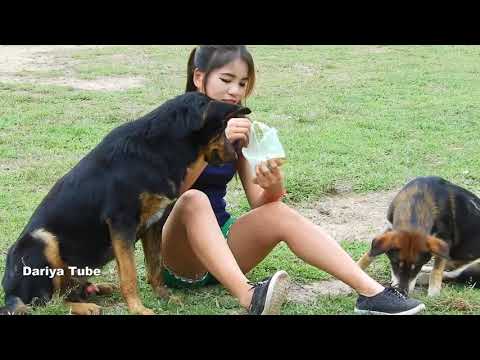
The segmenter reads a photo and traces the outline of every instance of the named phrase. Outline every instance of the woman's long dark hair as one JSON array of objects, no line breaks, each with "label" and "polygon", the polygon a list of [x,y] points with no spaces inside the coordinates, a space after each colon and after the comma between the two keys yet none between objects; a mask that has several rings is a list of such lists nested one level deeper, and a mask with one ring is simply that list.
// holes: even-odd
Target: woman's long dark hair
[{"label": "woman's long dark hair", "polygon": [[255,71],[253,58],[247,49],[245,45],[202,45],[193,49],[189,56],[187,68],[187,75],[186,92],[197,91],[196,87],[193,80],[194,72],[196,68],[205,73],[204,82],[204,87],[206,86],[207,80],[211,72],[216,69],[222,67],[231,62],[237,59],[242,59],[247,64],[248,70],[248,79],[245,97],[249,96],[253,90],[255,83]]}]

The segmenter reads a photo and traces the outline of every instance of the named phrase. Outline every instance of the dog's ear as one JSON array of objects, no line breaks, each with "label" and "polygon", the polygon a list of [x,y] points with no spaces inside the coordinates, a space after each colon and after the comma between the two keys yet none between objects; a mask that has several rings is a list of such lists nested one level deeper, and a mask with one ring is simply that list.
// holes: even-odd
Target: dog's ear
[{"label": "dog's ear", "polygon": [[428,249],[432,254],[448,259],[449,257],[449,245],[444,241],[434,236],[428,236],[427,239],[427,245]]},{"label": "dog's ear", "polygon": [[208,105],[205,110],[203,115],[204,121],[211,122],[215,122],[221,124],[223,127],[228,119],[232,118],[237,117],[244,117],[244,115],[251,113],[250,109],[239,105],[212,100]]},{"label": "dog's ear", "polygon": [[203,111],[202,118],[202,126],[196,133],[199,144],[205,144],[214,136],[221,133],[226,128],[227,120],[233,117],[238,117],[250,113],[250,109],[234,104],[211,100]]},{"label": "dog's ear", "polygon": [[247,107],[239,106],[239,108],[232,113],[231,113],[227,115],[227,119],[238,117],[244,117],[244,115],[247,115],[251,113],[251,110]]},{"label": "dog's ear", "polygon": [[372,240],[371,247],[369,254],[372,257],[374,257],[382,254],[389,250],[393,247],[394,243],[394,235],[395,237],[394,231],[387,231],[382,234],[376,237]]}]

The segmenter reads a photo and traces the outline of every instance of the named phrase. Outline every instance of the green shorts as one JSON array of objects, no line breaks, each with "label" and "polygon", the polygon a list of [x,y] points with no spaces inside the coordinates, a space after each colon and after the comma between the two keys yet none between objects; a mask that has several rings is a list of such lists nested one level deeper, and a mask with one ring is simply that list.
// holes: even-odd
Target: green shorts
[{"label": "green shorts", "polygon": [[[166,286],[172,288],[185,288],[202,287],[202,286],[218,284],[218,280],[215,278],[208,272],[201,278],[197,280],[193,280],[179,276],[175,274],[163,264],[162,271],[164,281]],[[231,216],[224,224],[221,228],[222,234],[227,240],[231,227],[237,219]]]}]

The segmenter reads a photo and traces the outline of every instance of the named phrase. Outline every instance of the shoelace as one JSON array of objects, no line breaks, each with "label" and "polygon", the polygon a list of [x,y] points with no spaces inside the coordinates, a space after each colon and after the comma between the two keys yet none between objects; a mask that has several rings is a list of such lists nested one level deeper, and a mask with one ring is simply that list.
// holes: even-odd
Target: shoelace
[{"label": "shoelace", "polygon": [[406,300],[407,298],[403,292],[396,287],[391,287],[387,288],[387,291],[394,294],[396,296],[402,299]]},{"label": "shoelace", "polygon": [[268,279],[258,282],[254,283],[255,282],[246,282],[252,287],[248,290],[253,290],[258,287],[264,284],[265,284]]}]

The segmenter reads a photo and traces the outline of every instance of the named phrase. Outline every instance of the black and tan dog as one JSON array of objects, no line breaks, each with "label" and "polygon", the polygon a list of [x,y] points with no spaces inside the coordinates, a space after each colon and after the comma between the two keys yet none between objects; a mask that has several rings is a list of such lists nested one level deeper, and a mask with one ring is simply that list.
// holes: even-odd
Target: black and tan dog
[{"label": "black and tan dog", "polygon": [[[165,208],[176,199],[187,169],[202,163],[218,164],[236,159],[235,149],[226,139],[224,131],[228,118],[242,116],[250,112],[249,108],[215,101],[199,93],[191,92],[172,99],[138,120],[123,125],[113,130],[69,172],[56,183],[38,207],[18,239],[8,251],[5,273],[2,283],[5,293],[5,306],[0,309],[0,313],[20,313],[26,310],[25,304],[46,303],[57,289],[65,295],[72,312],[78,314],[98,314],[101,308],[95,304],[85,302],[86,295],[93,292],[103,294],[112,292],[112,286],[89,284],[84,276],[86,269],[99,269],[111,260],[116,259],[121,291],[131,313],[138,314],[154,314],[151,310],[144,307],[137,293],[137,279],[134,255],[134,244],[151,225],[160,219]],[[160,257],[158,239],[146,237],[142,241],[147,267],[147,277],[154,291],[160,296],[166,295],[158,267]],[[82,275],[77,269],[85,270]]]},{"label": "black and tan dog", "polygon": [[[419,177],[406,184],[391,202],[386,218],[390,223],[385,232],[373,239],[370,250],[358,262],[359,266],[364,269],[370,264],[375,256],[385,253],[390,260],[393,286],[397,286],[406,293],[412,291],[421,272],[428,277],[428,296],[439,295],[443,279],[476,284],[480,287],[480,199],[472,193],[439,177]],[[433,257],[433,267],[424,266]]]}]

